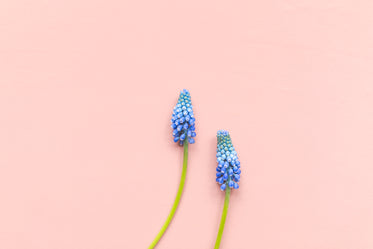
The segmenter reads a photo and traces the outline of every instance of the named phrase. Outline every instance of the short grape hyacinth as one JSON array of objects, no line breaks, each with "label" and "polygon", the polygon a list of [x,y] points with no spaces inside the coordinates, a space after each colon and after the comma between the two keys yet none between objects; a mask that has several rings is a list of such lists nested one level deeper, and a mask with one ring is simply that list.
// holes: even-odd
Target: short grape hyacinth
[{"label": "short grape hyacinth", "polygon": [[225,192],[225,197],[224,206],[222,214],[218,233],[214,249],[219,249],[223,233],[228,210],[229,203],[231,190],[232,188],[237,189],[239,188],[238,181],[239,183],[241,170],[240,169],[240,162],[238,159],[237,154],[234,148],[228,131],[222,130],[217,131],[217,159],[218,165],[216,169],[216,181],[221,185],[220,189]]},{"label": "short grape hyacinth", "polygon": [[218,165],[216,169],[217,173],[216,174],[216,181],[221,185],[220,190],[225,191],[227,187],[237,189],[239,188],[238,182],[240,181],[240,172],[241,174],[240,166],[240,162],[237,156],[237,153],[234,148],[228,131],[222,130],[217,131],[217,154],[216,154]]},{"label": "short grape hyacinth", "polygon": [[194,137],[196,136],[195,127],[195,120],[193,111],[193,107],[191,101],[191,97],[189,91],[184,89],[180,93],[178,101],[173,111],[171,120],[172,124],[171,125],[173,132],[174,142],[178,143],[182,146],[186,141],[191,144],[195,143]]}]

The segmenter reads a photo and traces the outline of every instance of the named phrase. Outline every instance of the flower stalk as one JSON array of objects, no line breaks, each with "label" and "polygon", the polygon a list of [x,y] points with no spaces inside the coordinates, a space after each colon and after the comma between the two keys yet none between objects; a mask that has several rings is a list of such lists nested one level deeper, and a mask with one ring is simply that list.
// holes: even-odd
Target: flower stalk
[{"label": "flower stalk", "polygon": [[226,192],[225,193],[225,197],[224,206],[223,210],[220,224],[218,234],[215,245],[214,249],[219,249],[224,229],[226,219],[228,210],[229,203],[230,197],[230,188],[227,188]]},{"label": "flower stalk", "polygon": [[148,249],[153,249],[157,244],[167,229],[170,223],[173,218],[178,206],[179,205],[182,194],[184,187],[186,176],[188,157],[188,142],[184,142],[184,150],[183,167],[181,177],[177,194],[172,207],[168,216],[164,224],[159,232],[156,237],[151,244]]}]

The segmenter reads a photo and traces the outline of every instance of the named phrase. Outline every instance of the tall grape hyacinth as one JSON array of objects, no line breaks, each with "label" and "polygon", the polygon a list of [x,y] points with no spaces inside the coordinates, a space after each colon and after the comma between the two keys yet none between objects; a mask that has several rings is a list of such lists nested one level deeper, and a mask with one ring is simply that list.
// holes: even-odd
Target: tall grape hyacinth
[{"label": "tall grape hyacinth", "polygon": [[217,173],[216,174],[216,181],[221,185],[220,188],[223,192],[227,187],[237,189],[239,188],[238,182],[240,181],[240,177],[241,171],[240,166],[240,162],[237,156],[237,153],[234,148],[228,131],[222,130],[217,131],[217,154],[216,154],[218,165],[216,169]]},{"label": "tall grape hyacinth", "polygon": [[194,137],[196,136],[195,127],[195,120],[193,111],[193,107],[191,101],[191,97],[189,91],[185,89],[181,91],[177,104],[174,108],[171,120],[172,124],[171,125],[173,132],[174,142],[178,142],[182,146],[186,140],[191,144],[195,143]]},{"label": "tall grape hyacinth", "polygon": [[189,91],[184,89],[181,92],[177,103],[173,110],[171,121],[172,122],[171,126],[173,130],[174,141],[184,147],[184,154],[183,165],[180,182],[177,194],[174,202],[170,212],[164,224],[159,232],[151,244],[147,249],[153,249],[157,244],[165,232],[173,218],[180,201],[185,183],[187,166],[188,158],[188,144],[192,144],[195,142],[194,137],[196,136],[195,127],[195,119],[193,111],[193,107],[191,101],[191,97]]},{"label": "tall grape hyacinth", "polygon": [[222,214],[218,233],[214,249],[219,249],[220,245],[227,215],[230,197],[230,193],[232,188],[237,189],[239,188],[238,182],[240,181],[240,177],[241,171],[240,166],[240,162],[238,159],[237,154],[233,146],[231,138],[228,131],[222,130],[217,131],[217,159],[218,165],[216,169],[216,180],[220,185],[220,189],[225,192],[225,197],[224,206]]}]

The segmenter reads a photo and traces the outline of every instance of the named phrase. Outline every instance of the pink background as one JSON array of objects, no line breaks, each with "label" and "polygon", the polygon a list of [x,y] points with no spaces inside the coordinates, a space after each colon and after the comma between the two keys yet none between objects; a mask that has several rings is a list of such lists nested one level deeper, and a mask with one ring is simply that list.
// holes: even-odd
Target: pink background
[{"label": "pink background", "polygon": [[165,220],[175,196],[181,172],[182,149],[172,142],[170,118],[180,90],[186,88],[191,91],[197,123],[196,145],[190,146],[190,160],[184,194],[175,218],[158,247],[162,249],[212,249],[216,237],[224,196],[215,182],[215,161],[216,131],[221,128],[229,130],[242,163],[242,180],[239,191],[233,193],[221,248],[256,249],[373,249],[373,1],[321,0],[304,1],[290,0],[237,1],[85,1],[2,0],[0,4],[0,249],[92,249],[147,248]]}]

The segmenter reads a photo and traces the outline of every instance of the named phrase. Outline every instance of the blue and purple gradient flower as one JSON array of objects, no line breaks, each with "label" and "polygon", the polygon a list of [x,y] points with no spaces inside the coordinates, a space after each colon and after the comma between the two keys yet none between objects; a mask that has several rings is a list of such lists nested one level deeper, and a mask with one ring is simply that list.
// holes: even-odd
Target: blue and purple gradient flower
[{"label": "blue and purple gradient flower", "polygon": [[186,141],[191,144],[195,143],[194,137],[196,136],[195,127],[195,120],[193,111],[193,107],[191,101],[191,97],[189,91],[184,89],[181,92],[177,103],[173,111],[171,121],[171,125],[173,132],[174,142],[178,143],[182,146]]},{"label": "blue and purple gradient flower", "polygon": [[222,130],[217,131],[217,154],[216,154],[218,165],[216,169],[217,173],[216,174],[216,180],[221,186],[222,191],[226,190],[227,187],[237,189],[239,188],[238,182],[240,181],[240,176],[241,172],[240,167],[240,162],[237,156],[237,153],[234,148],[228,131]]}]

